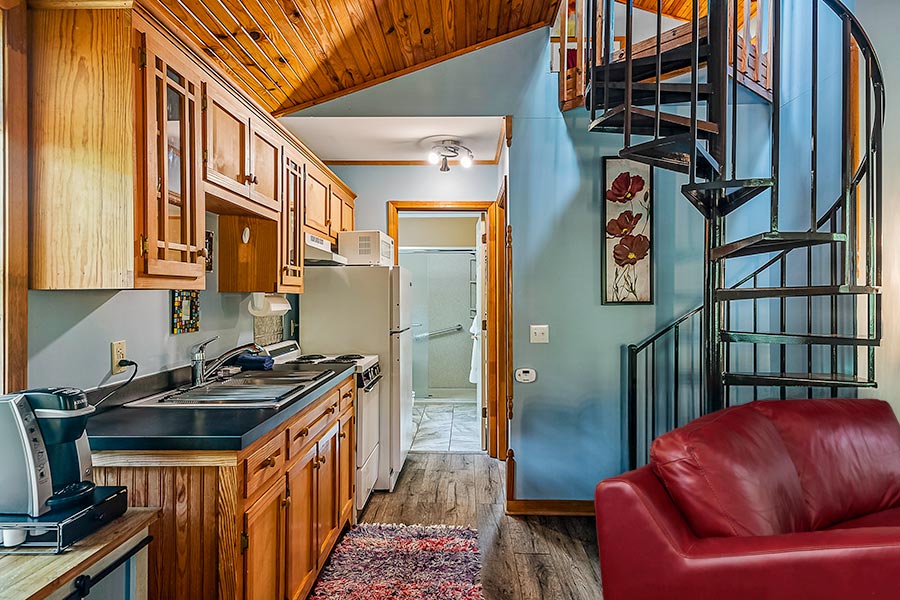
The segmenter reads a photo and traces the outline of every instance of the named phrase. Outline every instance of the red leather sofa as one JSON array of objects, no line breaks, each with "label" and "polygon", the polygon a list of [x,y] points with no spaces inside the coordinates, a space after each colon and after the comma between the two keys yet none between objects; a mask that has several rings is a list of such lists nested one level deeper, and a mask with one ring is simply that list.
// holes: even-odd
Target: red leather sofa
[{"label": "red leather sofa", "polygon": [[659,437],[652,445],[650,465],[601,482],[596,489],[595,501],[604,600],[761,600],[900,599],[900,425],[888,403],[876,400],[789,400],[756,402],[719,411]]}]

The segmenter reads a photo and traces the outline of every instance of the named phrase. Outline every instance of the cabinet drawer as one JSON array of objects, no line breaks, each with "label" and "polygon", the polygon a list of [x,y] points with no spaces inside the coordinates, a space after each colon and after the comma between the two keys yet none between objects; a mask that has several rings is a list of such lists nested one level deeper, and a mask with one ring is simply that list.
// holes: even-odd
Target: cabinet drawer
[{"label": "cabinet drawer", "polygon": [[335,420],[339,403],[339,391],[334,389],[321,403],[319,408],[298,420],[298,422],[288,428],[288,436],[287,440],[289,451],[289,458],[294,459],[312,442],[316,441],[325,429]]},{"label": "cabinet drawer", "polygon": [[353,406],[355,394],[355,379],[351,378],[351,380],[340,386],[339,391],[340,396],[339,407],[339,412],[343,413],[344,411]]},{"label": "cabinet drawer", "polygon": [[285,460],[284,438],[279,435],[251,455],[245,462],[245,497],[250,497],[276,477],[282,474]]}]

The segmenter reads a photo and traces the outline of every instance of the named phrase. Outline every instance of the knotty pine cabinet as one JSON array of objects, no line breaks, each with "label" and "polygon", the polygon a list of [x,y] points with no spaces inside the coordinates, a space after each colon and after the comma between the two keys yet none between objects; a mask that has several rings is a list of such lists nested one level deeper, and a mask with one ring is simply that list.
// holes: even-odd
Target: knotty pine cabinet
[{"label": "knotty pine cabinet", "polygon": [[92,454],[97,485],[128,485],[130,506],[162,507],[150,552],[150,600],[262,600],[306,598],[343,529],[352,522],[355,468],[354,380],[352,376],[336,384],[321,397],[243,451],[111,451]]},{"label": "knotty pine cabinet", "polygon": [[[352,228],[354,194],[320,160],[254,102],[181,41],[141,5],[131,8],[29,8],[29,147],[32,159],[30,286],[35,289],[203,289],[205,285],[205,211],[227,218],[254,218],[255,246],[241,249],[242,236],[219,240],[218,272],[226,279],[222,291],[303,293],[304,230],[335,241],[338,232]],[[224,260],[225,256],[261,256],[253,268]]]}]

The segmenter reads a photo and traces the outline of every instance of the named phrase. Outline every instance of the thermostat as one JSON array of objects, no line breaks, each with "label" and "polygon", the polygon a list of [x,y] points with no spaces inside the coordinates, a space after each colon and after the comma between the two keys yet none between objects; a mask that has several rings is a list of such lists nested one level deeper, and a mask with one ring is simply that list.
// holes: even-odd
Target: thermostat
[{"label": "thermostat", "polygon": [[529,368],[520,368],[515,371],[515,380],[520,383],[531,383],[535,381],[537,377],[537,373],[536,370]]}]

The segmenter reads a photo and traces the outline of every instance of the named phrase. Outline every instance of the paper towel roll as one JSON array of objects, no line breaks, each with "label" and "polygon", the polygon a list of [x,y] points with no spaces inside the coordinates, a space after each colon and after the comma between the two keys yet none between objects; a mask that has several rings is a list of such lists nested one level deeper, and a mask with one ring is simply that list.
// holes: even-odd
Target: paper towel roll
[{"label": "paper towel roll", "polygon": [[284,295],[278,294],[252,293],[249,308],[249,312],[256,317],[282,316],[291,310],[291,305]]}]

